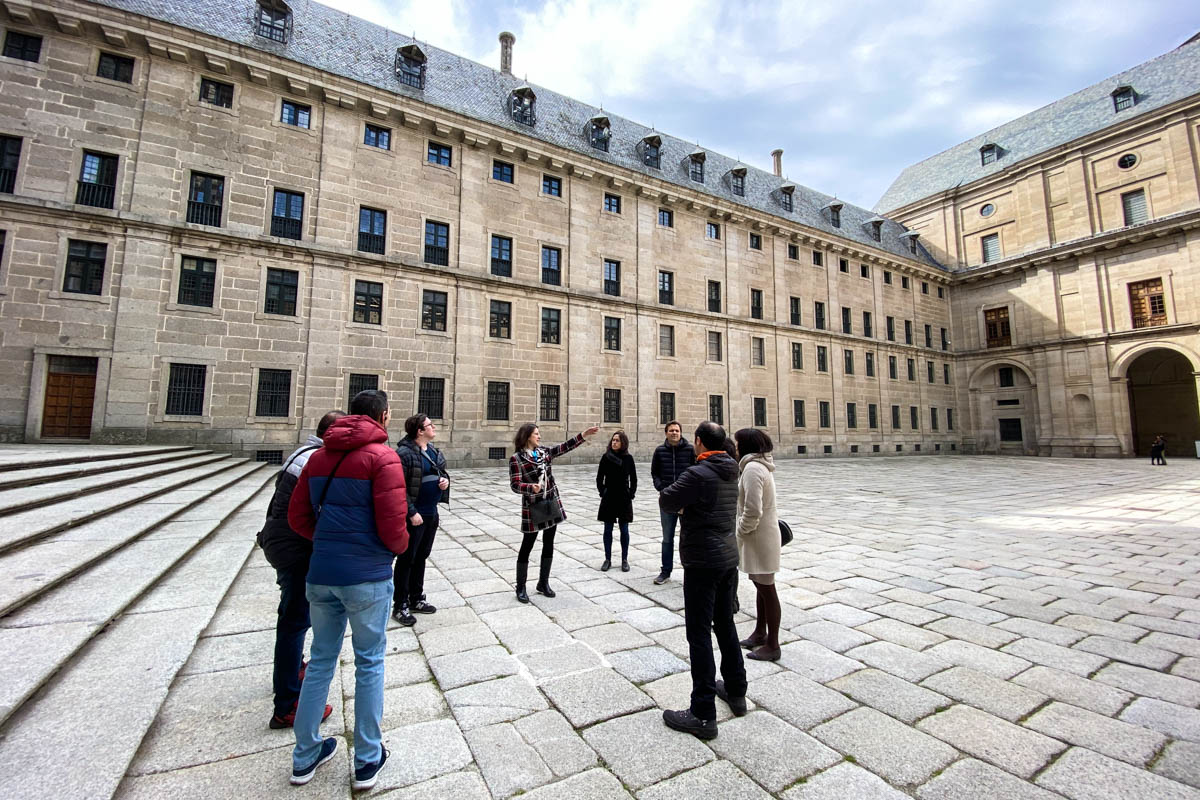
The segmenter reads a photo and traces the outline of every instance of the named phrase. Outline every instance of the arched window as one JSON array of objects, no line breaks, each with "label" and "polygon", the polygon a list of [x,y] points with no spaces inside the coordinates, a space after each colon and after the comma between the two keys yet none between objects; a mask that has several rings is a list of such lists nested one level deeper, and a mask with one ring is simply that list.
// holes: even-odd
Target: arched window
[{"label": "arched window", "polygon": [[611,128],[609,119],[605,116],[601,115],[597,115],[589,120],[586,131],[589,143],[593,148],[606,152],[609,150],[609,144],[611,137]]},{"label": "arched window", "polygon": [[509,104],[511,117],[515,122],[529,126],[535,125],[536,121],[535,105],[536,101],[536,96],[531,87],[524,85],[511,91]]},{"label": "arched window", "polygon": [[402,84],[418,89],[424,89],[427,59],[422,50],[415,43],[397,49],[395,58],[394,67],[395,74]]},{"label": "arched window", "polygon": [[292,14],[290,9],[283,0],[260,0],[257,7],[255,31],[257,35],[281,43],[287,43],[292,29]]},{"label": "arched window", "polygon": [[658,169],[661,168],[661,137],[656,134],[651,134],[643,138],[640,144],[642,162],[647,166]]}]

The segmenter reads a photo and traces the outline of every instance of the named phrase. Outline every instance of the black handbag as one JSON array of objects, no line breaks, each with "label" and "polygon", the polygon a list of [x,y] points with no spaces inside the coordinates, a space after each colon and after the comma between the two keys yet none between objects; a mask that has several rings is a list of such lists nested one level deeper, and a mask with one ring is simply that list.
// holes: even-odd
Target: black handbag
[{"label": "black handbag", "polygon": [[550,479],[549,465],[543,468],[541,479],[544,487],[541,495],[530,501],[529,510],[530,521],[534,530],[539,530],[553,526],[565,520],[565,515],[560,503],[553,497],[548,495]]},{"label": "black handbag", "polygon": [[778,521],[781,537],[781,545],[788,545],[793,539],[793,533],[789,525],[781,519]]}]

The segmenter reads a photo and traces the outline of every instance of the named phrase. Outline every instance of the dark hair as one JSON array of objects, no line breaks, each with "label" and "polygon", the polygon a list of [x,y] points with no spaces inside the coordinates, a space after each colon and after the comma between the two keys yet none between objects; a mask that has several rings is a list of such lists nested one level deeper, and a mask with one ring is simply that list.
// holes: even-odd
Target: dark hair
[{"label": "dark hair", "polygon": [[351,399],[349,410],[352,415],[365,415],[381,423],[383,416],[387,409],[388,399],[385,391],[378,389],[368,389],[360,392]]},{"label": "dark hair", "polygon": [[699,439],[706,450],[720,450],[724,448],[724,443],[727,437],[723,427],[711,421],[703,421],[697,428],[694,435]]},{"label": "dark hair", "polygon": [[[629,448],[629,438],[623,430],[618,430],[612,435],[620,441],[621,445],[621,452],[627,453]],[[612,437],[610,437],[607,450],[612,451]]]},{"label": "dark hair", "polygon": [[535,423],[524,423],[518,430],[513,441],[515,451],[523,450],[529,438],[538,427]]},{"label": "dark hair", "polygon": [[737,446],[733,438],[726,438],[723,445],[723,449],[730,457],[736,459],[738,459]]},{"label": "dark hair", "polygon": [[664,433],[672,426],[679,426],[682,434],[682,427],[681,423],[677,420],[670,420],[664,427]]},{"label": "dark hair", "polygon": [[406,419],[404,423],[404,430],[408,439],[415,439],[418,434],[423,428],[429,419],[428,415],[421,412]]},{"label": "dark hair", "polygon": [[734,436],[736,442],[738,455],[742,457],[755,453],[769,453],[773,448],[773,444],[768,434],[758,428],[744,428],[737,431]]},{"label": "dark hair", "polygon": [[318,438],[324,438],[326,432],[332,423],[338,419],[346,416],[346,413],[340,410],[331,410],[322,417],[319,422],[316,429],[316,434]]}]

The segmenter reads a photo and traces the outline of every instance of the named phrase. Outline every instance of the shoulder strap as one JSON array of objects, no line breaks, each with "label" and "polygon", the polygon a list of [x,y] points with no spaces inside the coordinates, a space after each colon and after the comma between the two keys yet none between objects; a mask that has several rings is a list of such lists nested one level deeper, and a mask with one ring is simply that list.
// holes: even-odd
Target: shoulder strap
[{"label": "shoulder strap", "polygon": [[315,514],[318,521],[324,505],[328,492],[330,486],[338,469],[347,456],[354,451],[346,451],[336,464],[327,479],[326,483],[323,488],[316,510]]},{"label": "shoulder strap", "polygon": [[286,471],[298,456],[303,453],[322,448],[322,445],[310,445],[296,451],[283,466],[281,471]]}]

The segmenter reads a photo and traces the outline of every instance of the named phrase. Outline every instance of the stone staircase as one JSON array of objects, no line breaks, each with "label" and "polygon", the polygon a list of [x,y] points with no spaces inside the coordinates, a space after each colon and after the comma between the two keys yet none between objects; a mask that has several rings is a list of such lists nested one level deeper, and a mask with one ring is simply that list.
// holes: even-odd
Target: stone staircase
[{"label": "stone staircase", "polygon": [[108,798],[113,794],[174,680],[254,546],[276,469],[216,452],[179,447],[0,446],[0,700],[0,798]]}]

